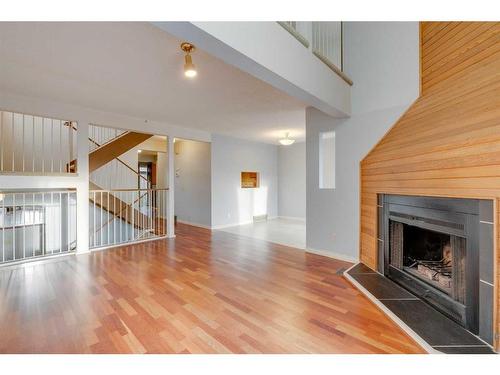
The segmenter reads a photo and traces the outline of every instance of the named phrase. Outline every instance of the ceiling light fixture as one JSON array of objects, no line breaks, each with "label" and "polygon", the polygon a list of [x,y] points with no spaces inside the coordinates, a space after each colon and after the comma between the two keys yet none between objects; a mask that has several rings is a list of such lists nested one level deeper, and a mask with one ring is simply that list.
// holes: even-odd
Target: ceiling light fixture
[{"label": "ceiling light fixture", "polygon": [[197,72],[195,66],[192,61],[191,53],[195,50],[195,46],[192,44],[187,42],[183,42],[181,45],[181,49],[186,53],[185,57],[184,72],[185,76],[189,78],[194,78],[197,74]]},{"label": "ceiling light fixture", "polygon": [[289,133],[287,132],[284,139],[279,139],[279,142],[280,144],[286,146],[291,145],[296,141],[293,139],[289,138]]},{"label": "ceiling light fixture", "polygon": [[138,149],[137,152],[140,153],[143,151],[140,149]]}]

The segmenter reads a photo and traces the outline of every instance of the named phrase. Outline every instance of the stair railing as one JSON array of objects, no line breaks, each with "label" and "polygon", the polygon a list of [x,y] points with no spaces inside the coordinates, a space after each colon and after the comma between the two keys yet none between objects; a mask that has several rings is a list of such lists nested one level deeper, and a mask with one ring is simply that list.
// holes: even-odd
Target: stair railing
[{"label": "stair railing", "polygon": [[[91,173],[91,181],[95,183],[96,185],[110,189],[115,189],[120,187],[113,185],[120,181],[131,179],[130,182],[136,182],[140,185],[139,180],[146,182],[146,187],[150,188],[151,186],[150,182],[145,177],[140,174],[121,159],[117,157],[107,165],[107,168],[102,168]],[[89,125],[89,152],[90,152],[119,137],[126,133],[125,131],[117,129],[107,128],[95,125]]]},{"label": "stair railing", "polygon": [[90,248],[96,248],[112,246],[148,239],[160,238],[166,236],[167,196],[168,189],[116,189],[112,190],[93,190],[89,191],[90,205],[89,221],[90,235]]}]

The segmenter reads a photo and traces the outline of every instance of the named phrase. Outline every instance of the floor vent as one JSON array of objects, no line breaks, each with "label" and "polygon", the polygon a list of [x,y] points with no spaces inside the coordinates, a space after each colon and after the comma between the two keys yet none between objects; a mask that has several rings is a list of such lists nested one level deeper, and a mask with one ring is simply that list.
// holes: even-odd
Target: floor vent
[{"label": "floor vent", "polygon": [[266,214],[263,215],[253,216],[253,222],[260,222],[267,221],[268,217],[268,215]]}]

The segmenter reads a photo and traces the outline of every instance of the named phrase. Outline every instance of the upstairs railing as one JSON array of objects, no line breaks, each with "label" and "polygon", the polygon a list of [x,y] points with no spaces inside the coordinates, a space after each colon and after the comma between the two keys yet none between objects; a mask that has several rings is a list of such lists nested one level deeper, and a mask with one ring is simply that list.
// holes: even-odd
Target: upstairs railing
[{"label": "upstairs railing", "polygon": [[21,173],[42,175],[55,174],[76,173],[76,168],[67,168],[76,157],[76,148],[77,126],[75,122],[6,111],[0,111],[0,173]]},{"label": "upstairs railing", "polygon": [[342,22],[312,22],[312,51],[317,56],[325,63],[331,67],[334,67],[340,71],[343,71],[343,43]]},{"label": "upstairs railing", "polygon": [[301,43],[307,48],[317,57],[349,84],[352,85],[352,81],[343,73],[343,26],[342,22],[317,22],[295,21],[282,21],[278,23],[297,39]]}]

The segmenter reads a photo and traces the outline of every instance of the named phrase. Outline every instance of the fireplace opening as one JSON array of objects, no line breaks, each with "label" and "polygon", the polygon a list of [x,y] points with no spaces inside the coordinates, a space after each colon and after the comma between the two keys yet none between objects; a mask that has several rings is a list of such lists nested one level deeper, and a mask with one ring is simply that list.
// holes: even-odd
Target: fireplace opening
[{"label": "fireplace opening", "polygon": [[452,261],[451,235],[429,230],[409,225],[403,224],[403,270],[419,278],[449,295],[452,294],[453,263]]},{"label": "fireplace opening", "polygon": [[[465,267],[466,239],[445,231],[441,232],[434,226],[430,229],[391,219],[389,223],[389,276],[402,285],[427,301],[444,313],[462,324],[466,325],[465,307],[466,299],[466,271]],[[412,223],[419,220],[407,220]]]}]

